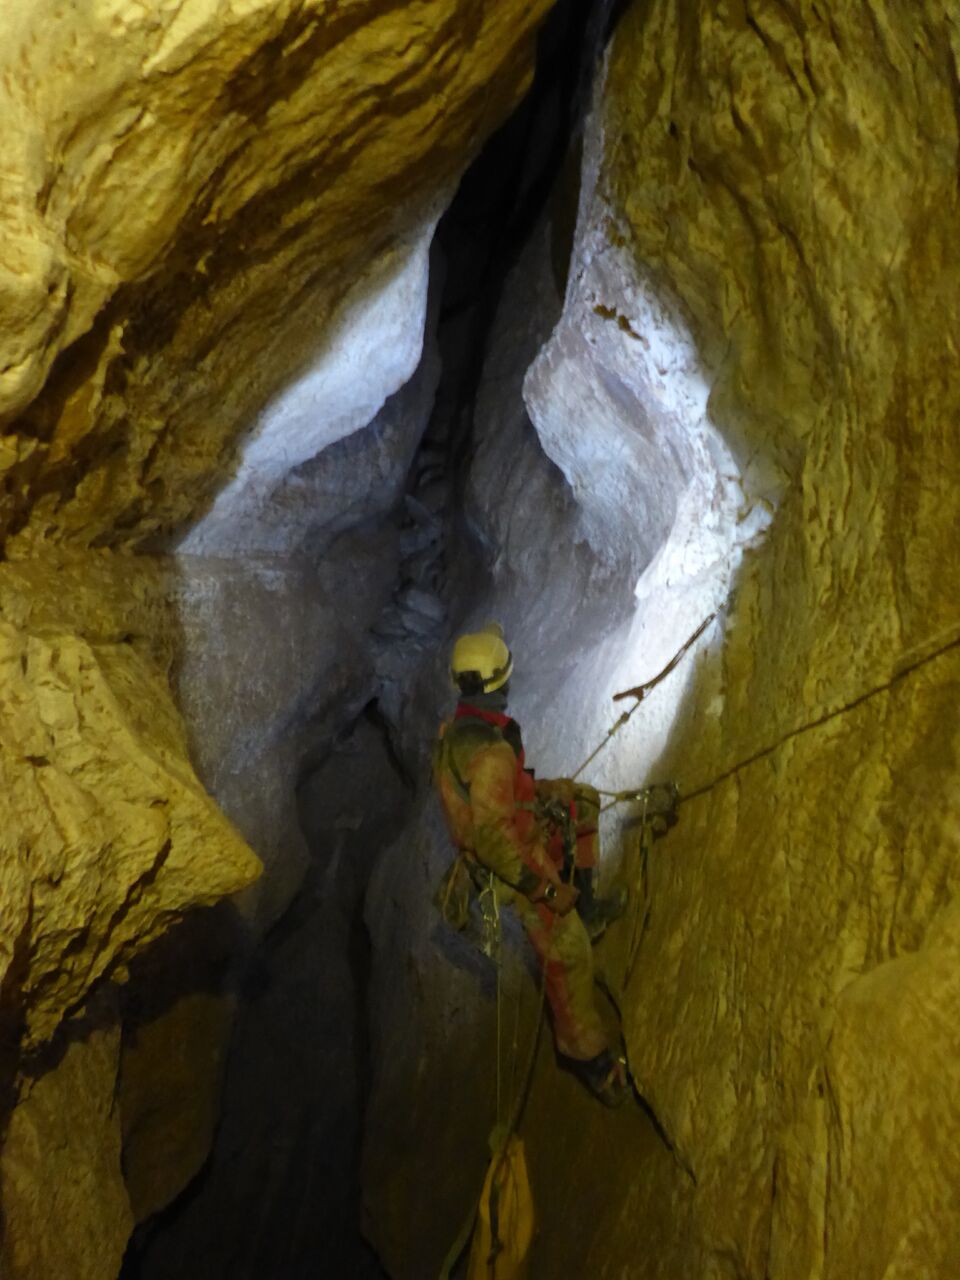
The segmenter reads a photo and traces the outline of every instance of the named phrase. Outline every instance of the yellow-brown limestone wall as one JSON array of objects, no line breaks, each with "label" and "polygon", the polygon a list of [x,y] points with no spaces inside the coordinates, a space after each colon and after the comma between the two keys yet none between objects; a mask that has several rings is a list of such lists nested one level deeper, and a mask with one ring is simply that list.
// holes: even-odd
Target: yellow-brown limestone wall
[{"label": "yellow-brown limestone wall", "polygon": [[955,4],[674,3],[652,0],[629,10],[614,41],[605,108],[606,152],[601,182],[616,214],[612,230],[685,312],[715,382],[709,408],[751,482],[778,505],[766,543],[747,557],[734,593],[722,659],[702,669],[663,765],[696,794],[682,804],[682,821],[650,865],[650,917],[633,978],[622,994],[635,1077],[697,1184],[680,1176],[677,1206],[690,1231],[682,1245],[663,1230],[662,1187],[643,1192],[643,1171],[628,1172],[633,1236],[647,1275],[688,1275],[897,1278],[956,1275],[960,1253],[960,960],[958,774],[960,444],[957,65],[960,15]]},{"label": "yellow-brown limestone wall", "polygon": [[[0,17],[0,114],[6,151],[0,174],[0,719],[0,1019],[0,1085],[20,1090],[1,1176],[7,1224],[0,1263],[4,1276],[113,1276],[131,1219],[79,1147],[63,1148],[72,1176],[59,1178],[51,1153],[58,1104],[109,1128],[110,1183],[121,1199],[118,1114],[100,1114],[116,1085],[117,1035],[69,1039],[69,1048],[17,1075],[18,1046],[40,1047],[103,977],[122,976],[129,959],[192,908],[237,891],[256,878],[258,861],[201,788],[188,761],[184,732],[166,680],[179,646],[168,564],[129,551],[196,515],[228,472],[233,444],[267,401],[315,354],[339,302],[362,273],[380,273],[442,204],[473,152],[518,100],[530,79],[535,31],[549,0],[423,0],[403,5],[380,0],[177,0],[158,6],[101,0],[80,5],[17,0]],[[154,1168],[139,1130],[137,1209],[159,1207],[196,1168],[202,1153],[187,1143],[180,1173]],[[150,1090],[138,1066],[137,1106]]]},{"label": "yellow-brown limestone wall", "polygon": [[[6,12],[1,107],[10,149],[3,176],[4,250],[0,262],[0,305],[8,321],[0,335],[0,410],[7,546],[21,552],[44,538],[116,545],[192,515],[223,470],[224,453],[255,412],[315,352],[325,317],[358,276],[435,211],[478,143],[509,110],[529,80],[534,28],[549,6],[546,0],[504,0],[479,7],[460,0],[423,0],[408,6],[368,0],[342,7],[323,0],[182,0],[155,11],[119,1],[76,7],[21,2]],[[78,339],[84,340],[59,366],[56,357]]]}]

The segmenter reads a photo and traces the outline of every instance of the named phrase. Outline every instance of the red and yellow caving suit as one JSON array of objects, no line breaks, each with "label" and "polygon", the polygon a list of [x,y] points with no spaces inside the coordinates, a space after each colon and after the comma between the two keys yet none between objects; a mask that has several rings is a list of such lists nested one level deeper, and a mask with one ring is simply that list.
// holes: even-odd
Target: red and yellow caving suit
[{"label": "red and yellow caving suit", "polygon": [[[442,725],[435,760],[435,775],[452,838],[463,854],[494,874],[498,900],[514,907],[540,960],[558,1050],[573,1059],[590,1060],[609,1046],[596,1005],[591,944],[582,920],[575,910],[560,917],[541,898],[548,884],[560,884],[563,860],[562,837],[538,823],[534,810],[537,795],[570,805],[574,787],[567,781],[537,783],[525,766],[517,723],[505,715],[481,710],[461,701],[453,720]],[[596,858],[596,825],[579,823],[576,858],[577,866],[592,866]]]}]

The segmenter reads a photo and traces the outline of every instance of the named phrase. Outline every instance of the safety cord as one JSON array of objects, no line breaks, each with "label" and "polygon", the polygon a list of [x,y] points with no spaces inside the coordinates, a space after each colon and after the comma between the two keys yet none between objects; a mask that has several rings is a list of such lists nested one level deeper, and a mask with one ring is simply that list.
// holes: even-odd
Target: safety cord
[{"label": "safety cord", "polygon": [[[518,1129],[530,1093],[544,1016],[546,988],[542,975],[533,1035],[519,1090],[513,1100],[507,1122],[503,1123],[501,1109],[502,979],[503,954],[502,946],[498,945],[492,955],[497,968],[497,1089],[496,1124],[489,1138],[494,1165],[490,1186],[495,1189],[506,1154],[509,1139]],[[438,1280],[449,1280],[473,1233],[482,1195],[482,1190],[441,1265]],[[511,1075],[511,1094],[513,1087],[518,1040],[520,1003],[523,985],[518,987]],[[496,902],[495,877],[492,872],[485,892]],[[496,1237],[492,1231],[494,1251],[489,1263],[495,1275]],[[498,941],[503,942],[500,927],[499,902],[495,914],[498,932]]]},{"label": "safety cord", "polygon": [[646,787],[639,789],[635,789],[617,792],[613,792],[597,789],[599,795],[609,797],[608,801],[600,807],[600,812],[604,813],[620,804],[636,801],[643,800],[645,810],[650,787]]},{"label": "safety cord", "polygon": [[[498,1090],[497,1127],[491,1135],[491,1145],[496,1155],[496,1163],[491,1183],[495,1184],[505,1157],[509,1139],[518,1129],[529,1096],[533,1078],[545,1006],[546,986],[544,975],[540,975],[538,1004],[533,1036],[519,1091],[513,1098],[508,1121],[504,1126],[501,1121],[499,1094],[500,1032],[500,1013],[498,1008]],[[514,1065],[518,1038],[516,1032],[519,1022],[519,1005],[522,993],[522,984],[517,990],[517,1008],[515,1020]],[[498,1005],[500,998],[500,975],[502,968],[502,952],[498,952]],[[572,884],[575,865],[572,858],[568,882]],[[557,917],[552,915],[550,925],[551,930]],[[513,1081],[513,1072],[511,1072],[511,1093]],[[491,872],[491,886],[494,878]]]},{"label": "safety cord", "polygon": [[516,1083],[518,1048],[519,1042],[520,1014],[522,1002],[522,985],[517,988],[517,995],[514,1005],[514,1022],[510,1063],[510,1078],[508,1090],[509,1096],[513,1097]]},{"label": "safety cord", "polygon": [[[774,743],[760,749],[717,774],[713,778],[686,791],[677,798],[678,805],[698,797],[749,765],[770,754],[790,740],[825,724],[876,696],[889,690],[902,679],[960,645],[960,631],[956,623],[940,630],[901,654],[897,665],[888,679],[871,687],[839,707],[822,711],[813,718],[786,733]],[[642,799],[643,790],[612,792],[597,788],[598,793],[610,799],[600,812],[605,812],[618,804]],[[602,743],[573,776],[577,777],[639,706],[641,698],[630,710],[618,720]],[[710,616],[654,682],[639,688],[647,691],[675,666],[681,656],[699,636],[715,615]],[[639,690],[629,690],[614,697],[636,696]],[[932,651],[927,651],[930,645],[937,645]]]},{"label": "safety cord", "polygon": [[[678,805],[697,798],[711,790],[720,783],[735,775],[743,769],[772,754],[789,741],[822,726],[862,705],[878,695],[889,691],[904,678],[950,651],[960,646],[960,633],[955,626],[946,628],[901,654],[899,662],[888,679],[866,690],[840,706],[819,712],[816,716],[788,732],[771,744],[761,748],[715,775],[709,780],[686,791],[679,797]],[[904,659],[912,657],[934,642],[939,647],[904,665]],[[938,644],[945,636],[952,636],[946,643]]]},{"label": "safety cord", "polygon": [[[518,1128],[529,1096],[533,1078],[545,1006],[546,992],[546,984],[542,973],[541,974],[537,1012],[533,1036],[519,1091],[513,1099],[508,1123],[502,1131],[498,1154],[499,1158],[498,1168],[504,1157],[508,1139]],[[568,882],[572,884],[575,870],[575,861],[571,858]],[[516,1025],[519,1025],[519,1004],[522,992],[522,987],[518,987]],[[514,1048],[515,1053],[518,1039],[515,1031]],[[552,916],[550,925],[551,929],[557,917]]]},{"label": "safety cord", "polygon": [[620,804],[634,802],[644,802],[644,814],[650,798],[654,792],[666,788],[673,788],[675,795],[674,804],[679,803],[680,797],[673,783],[651,783],[643,787],[619,791],[610,791],[599,788],[594,788],[598,795],[608,797],[608,801],[600,807],[600,812],[604,813]]},{"label": "safety cord", "polygon": [[[495,1137],[499,1138],[494,1155],[495,1165],[490,1185],[495,1187],[506,1155],[509,1138],[519,1126],[531,1088],[542,1026],[545,1002],[545,984],[541,981],[537,1015],[521,1088],[516,1098],[508,1124],[498,1133],[496,1129],[491,1136],[491,1146]],[[449,1280],[473,1233],[482,1195],[481,1191],[444,1260],[437,1280]]]},{"label": "safety cord", "polygon": [[614,736],[626,725],[648,694],[675,669],[684,656],[716,617],[716,613],[712,613],[706,618],[666,665],[655,677],[641,685],[614,695],[614,702],[630,697],[635,699],[634,704],[616,720],[604,738],[596,748],[571,776],[574,781],[600,753]]},{"label": "safety cord", "polygon": [[503,967],[502,958],[502,927],[500,917],[499,902],[496,896],[492,871],[489,875],[489,889],[494,905],[496,928],[496,954],[495,959],[496,973],[496,1114],[498,1127],[502,1121],[502,980]]},{"label": "safety cord", "polygon": [[[784,735],[774,743],[758,750],[723,770],[707,781],[676,797],[676,807],[704,795],[716,786],[745,768],[768,756],[792,739],[821,726],[891,689],[904,678],[950,651],[960,647],[960,631],[955,623],[951,627],[945,628],[901,654],[891,676],[880,684],[874,685],[841,706],[823,712]],[[643,802],[640,826],[638,858],[638,892],[646,884],[650,846],[650,829],[647,823],[647,803],[654,786],[618,792],[598,789],[598,794],[610,798],[600,811],[605,812],[619,804],[638,801]],[[640,928],[640,911],[634,917],[623,987],[629,984],[642,932]]]},{"label": "safety cord", "polygon": [[645,789],[643,793],[643,804],[639,836],[638,859],[636,886],[637,905],[633,912],[633,920],[623,984],[625,990],[629,983],[639,945],[638,924],[641,914],[639,903],[641,896],[645,899],[647,895],[646,889],[648,872],[648,860],[650,841],[646,820],[649,790]]},{"label": "safety cord", "polygon": [[[490,1136],[493,1166],[490,1176],[491,1198],[496,1191],[498,1179],[507,1154],[509,1139],[518,1129],[531,1092],[544,1016],[546,997],[546,982],[541,972],[538,1002],[533,1034],[518,1092],[514,1095],[513,1090],[517,1060],[522,983],[518,987],[515,1014],[510,1080],[511,1105],[507,1123],[503,1122],[501,1072],[502,1050],[503,952],[499,902],[495,890],[496,878],[492,871],[480,899],[489,895],[494,909],[482,912],[486,925],[492,920],[496,925],[495,943],[489,940],[491,957],[495,962],[497,970],[496,1101],[496,1124]],[[482,1190],[441,1265],[438,1280],[449,1280],[473,1233],[482,1195]],[[487,1261],[492,1277],[496,1275],[496,1260],[499,1250],[495,1223],[491,1221],[491,1253]],[[575,853],[575,837],[569,829],[565,831],[565,842],[569,845],[570,861],[568,883],[572,884],[576,868]]]},{"label": "safety cord", "polygon": [[629,721],[633,714],[640,705],[640,699],[638,699],[634,706],[620,716],[610,729],[602,741],[571,776],[571,780],[575,781],[600,753],[619,730],[623,728]]},{"label": "safety cord", "polygon": [[452,1273],[468,1244],[473,1232],[479,1207],[479,1196],[461,1229],[444,1259],[437,1280],[449,1280]]}]

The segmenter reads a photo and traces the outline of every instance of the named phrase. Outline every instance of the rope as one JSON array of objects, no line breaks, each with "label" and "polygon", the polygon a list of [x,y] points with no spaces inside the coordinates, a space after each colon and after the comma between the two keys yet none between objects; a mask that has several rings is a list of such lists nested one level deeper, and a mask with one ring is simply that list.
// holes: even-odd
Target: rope
[{"label": "rope", "polygon": [[523,1073],[521,1086],[514,1100],[508,1123],[502,1132],[502,1138],[497,1155],[498,1165],[494,1177],[494,1182],[505,1155],[507,1140],[518,1128],[530,1094],[541,1030],[545,1005],[546,985],[541,977],[535,1025],[527,1060]]},{"label": "rope", "polygon": [[514,1024],[511,1055],[511,1064],[509,1088],[509,1096],[513,1097],[515,1088],[519,1038],[520,1016],[522,1001],[522,984],[518,984],[517,993],[514,1009]]},{"label": "rope", "polygon": [[[873,686],[841,706],[824,712],[785,734],[773,744],[760,749],[714,776],[711,780],[676,797],[677,806],[703,795],[744,768],[771,754],[792,739],[821,726],[889,690],[912,673],[952,650],[960,647],[960,632],[955,625],[950,628],[945,628],[901,654],[891,676],[881,683]],[[637,897],[647,898],[647,870],[650,847],[647,823],[647,809],[650,787],[635,790],[616,792],[597,789],[600,795],[610,798],[600,811],[605,812],[620,803],[643,800],[639,837]],[[640,926],[641,912],[639,904],[634,916],[624,976],[624,989],[629,985],[642,935]],[[926,652],[931,644],[938,644],[934,650]],[[945,643],[937,643],[949,636]],[[910,662],[904,662],[908,658],[915,658]]]},{"label": "rope", "polygon": [[470,1213],[444,1259],[437,1280],[449,1280],[452,1272],[468,1244],[473,1232],[479,1207],[479,1196]]},{"label": "rope", "polygon": [[646,696],[675,669],[684,656],[717,616],[715,612],[708,616],[685,642],[667,664],[655,677],[641,685],[613,695],[613,700],[617,701],[630,697],[635,699],[634,705],[620,716],[597,747],[571,776],[574,781],[600,753],[614,736],[627,724]]},{"label": "rope", "polygon": [[[884,681],[869,688],[841,706],[822,711],[812,719],[789,731],[772,744],[761,748],[715,775],[710,780],[679,795],[677,801],[678,805],[700,796],[746,767],[771,754],[792,739],[825,724],[880,694],[888,691],[901,680],[953,649],[960,647],[960,630],[955,622],[901,653],[891,675]],[[610,799],[600,810],[604,813],[618,804],[641,799],[645,789],[615,792],[597,788],[598,793]],[[595,757],[625,719],[622,715],[599,748],[589,757],[578,773]],[[657,682],[676,665],[676,657],[657,678]],[[711,619],[707,619],[685,648],[693,642]],[[638,690],[628,690],[616,698],[635,695]],[[627,719],[637,708],[639,701],[626,714]],[[903,661],[918,654],[923,655],[908,663]],[[930,652],[925,652],[931,644],[939,645]],[[945,643],[939,644],[946,637],[950,637]],[[640,687],[649,689],[650,685]]]},{"label": "rope", "polygon": [[639,699],[633,707],[622,714],[610,729],[605,737],[592,753],[587,757],[575,772],[571,776],[571,780],[575,781],[600,753],[617,732],[627,724],[633,713],[641,703]]},{"label": "rope", "polygon": [[[495,1185],[505,1158],[508,1139],[518,1129],[531,1090],[545,1007],[546,986],[541,975],[540,989],[534,1031],[520,1089],[513,1101],[507,1123],[501,1122],[501,1089],[500,1074],[502,1022],[501,1017],[501,996],[502,946],[496,951],[497,984],[497,1122],[490,1136],[490,1144],[495,1162],[491,1185]],[[467,1246],[473,1233],[483,1190],[470,1211],[442,1264],[437,1280],[448,1280]],[[519,1013],[522,985],[518,989],[515,1020],[514,1055],[511,1071],[511,1093],[513,1084],[519,1028]],[[491,872],[490,887],[492,891],[494,878]],[[496,917],[499,928],[499,908]]]},{"label": "rope", "polygon": [[[673,783],[652,783],[640,788],[636,788],[614,792],[596,788],[599,795],[610,797],[607,803],[601,806],[600,812],[603,813],[619,804],[633,802],[642,801],[644,805],[644,814],[646,814],[646,809],[651,793],[660,788],[675,787]],[[677,792],[675,802],[679,803],[680,798]]]},{"label": "rope", "polygon": [[639,838],[636,891],[638,901],[634,912],[630,943],[624,977],[624,990],[629,984],[635,961],[640,939],[638,935],[641,908],[644,904],[648,895],[647,886],[647,877],[649,846],[649,835],[646,822],[648,801],[648,790],[643,792],[643,805]]},{"label": "rope", "polygon": [[704,794],[743,769],[776,751],[787,742],[813,729],[818,728],[890,689],[909,675],[953,649],[960,647],[960,633],[955,626],[939,632],[901,654],[899,661],[923,651],[928,645],[941,639],[946,635],[953,635],[951,640],[907,665],[898,665],[887,680],[868,689],[842,705],[831,710],[823,711],[812,719],[786,733],[774,743],[759,749],[716,775],[708,781],[680,795],[677,804],[682,804]]},{"label": "rope", "polygon": [[[641,798],[641,794],[636,791],[626,791],[617,793],[599,792],[603,795],[608,795],[612,797],[607,803],[601,806],[600,812],[604,813],[615,807],[619,804],[636,800]],[[647,789],[645,788],[643,792],[644,798]]]},{"label": "rope", "polygon": [[[497,977],[496,984],[496,1003],[497,1009],[496,1028],[496,1112],[497,1124],[501,1124],[502,1114],[501,1106],[502,1098],[502,971],[503,970],[501,948],[502,938],[498,938],[496,968]],[[498,909],[496,918],[498,931],[500,926]]]}]

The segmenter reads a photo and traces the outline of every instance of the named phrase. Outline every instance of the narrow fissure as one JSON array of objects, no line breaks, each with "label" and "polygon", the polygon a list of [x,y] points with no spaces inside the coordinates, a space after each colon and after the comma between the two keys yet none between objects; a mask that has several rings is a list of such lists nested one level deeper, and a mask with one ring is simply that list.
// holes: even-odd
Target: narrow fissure
[{"label": "narrow fissure", "polygon": [[[417,446],[400,508],[365,536],[373,550],[387,537],[395,540],[397,577],[391,600],[373,623],[377,692],[350,726],[337,732],[331,747],[308,750],[298,788],[298,805],[311,863],[297,898],[259,946],[238,990],[237,1010],[213,1155],[203,1173],[172,1206],[146,1223],[132,1239],[123,1280],[158,1280],[185,1274],[299,1280],[323,1272],[378,1280],[387,1274],[361,1234],[360,1164],[363,1118],[373,1085],[368,996],[373,977],[370,933],[364,914],[368,875],[379,854],[399,838],[409,818],[413,770],[403,706],[410,693],[410,676],[433,646],[442,649],[466,579],[477,586],[481,554],[461,512],[472,451],[474,403],[505,277],[515,264],[555,186],[588,96],[591,75],[612,6],[583,7],[567,0],[556,7],[542,32],[537,74],[530,95],[472,165],[438,231],[433,268],[443,282],[435,313],[440,377],[428,423]],[[312,535],[314,553],[343,558],[356,534],[333,527],[334,542]],[[568,212],[562,258],[572,246],[572,214]],[[329,454],[358,455],[350,439]]]}]

